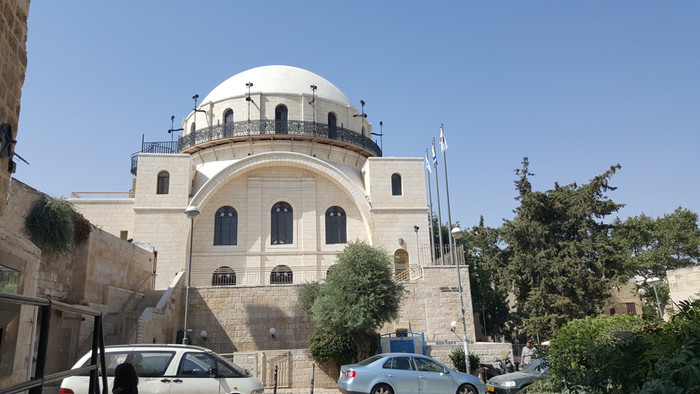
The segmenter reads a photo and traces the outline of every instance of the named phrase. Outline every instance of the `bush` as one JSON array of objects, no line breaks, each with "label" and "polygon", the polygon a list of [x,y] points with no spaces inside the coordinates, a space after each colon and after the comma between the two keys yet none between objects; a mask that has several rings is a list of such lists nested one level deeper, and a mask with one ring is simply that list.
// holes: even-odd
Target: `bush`
[{"label": "bush", "polygon": [[[450,353],[449,357],[452,362],[454,369],[460,372],[465,372],[466,370],[464,352],[464,348],[456,348]],[[474,372],[478,367],[480,360],[478,356],[473,353],[469,354],[470,373]]]},{"label": "bush", "polygon": [[355,359],[357,354],[355,344],[347,334],[343,334],[321,329],[317,329],[309,336],[309,350],[315,361],[320,364],[332,360],[336,363],[337,366],[352,363]]},{"label": "bush", "polygon": [[658,319],[645,320],[631,316],[603,316],[574,320],[563,327],[552,341],[549,351],[552,365],[552,382],[561,392],[648,393],[659,393],[663,392],[684,393],[697,392],[700,385],[700,309],[700,300],[680,303],[680,311],[668,324]]}]

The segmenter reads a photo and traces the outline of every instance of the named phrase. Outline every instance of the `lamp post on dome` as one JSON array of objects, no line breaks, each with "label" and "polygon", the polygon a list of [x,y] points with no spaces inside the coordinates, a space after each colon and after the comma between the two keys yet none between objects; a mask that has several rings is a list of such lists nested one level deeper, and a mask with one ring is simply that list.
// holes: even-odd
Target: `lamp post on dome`
[{"label": "lamp post on dome", "polygon": [[[454,250],[451,254],[453,255],[452,257],[456,262],[456,266],[458,282],[458,290],[462,322],[463,332],[463,342],[465,357],[466,373],[470,373],[469,355],[468,346],[467,333],[463,297],[460,268],[459,259],[454,256]],[[451,229],[451,235],[454,239],[456,246],[456,241],[461,238],[463,234],[463,230],[458,226]],[[452,324],[453,330],[456,324]]]},{"label": "lamp post on dome", "polygon": [[189,255],[187,273],[186,298],[185,301],[184,327],[183,334],[182,344],[188,344],[187,334],[188,330],[189,302],[189,297],[191,282],[192,255],[193,239],[193,224],[194,220],[200,213],[196,206],[188,206],[184,212],[186,216],[190,219],[191,223],[189,236],[190,240],[189,251]]}]

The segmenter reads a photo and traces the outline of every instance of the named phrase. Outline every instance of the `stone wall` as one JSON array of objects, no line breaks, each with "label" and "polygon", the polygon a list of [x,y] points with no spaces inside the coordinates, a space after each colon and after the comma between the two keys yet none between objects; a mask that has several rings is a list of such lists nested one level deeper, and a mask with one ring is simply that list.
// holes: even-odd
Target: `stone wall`
[{"label": "stone wall", "polygon": [[[0,124],[6,124],[11,127],[12,138],[16,140],[20,110],[21,89],[24,83],[27,60],[26,46],[27,32],[27,22],[30,0],[0,0],[0,93]],[[9,168],[11,157],[0,154],[0,201],[4,201],[8,191],[12,172]],[[0,215],[2,215],[5,208],[4,204],[0,204]],[[10,150],[14,152],[14,146]]]},{"label": "stone wall", "polygon": [[[457,271],[455,266],[426,266],[422,268],[424,278],[404,283],[408,291],[401,303],[401,308],[398,321],[394,324],[388,324],[383,327],[382,332],[393,332],[397,328],[405,328],[412,332],[423,332],[427,342],[461,340],[463,335],[457,279]],[[472,312],[472,307],[468,268],[461,265],[460,270],[462,282],[464,306],[468,341],[475,342],[474,318]],[[451,331],[451,321],[456,321],[458,324],[456,332]]]},{"label": "stone wall", "polygon": [[184,272],[180,272],[176,276],[155,307],[147,307],[140,316],[138,322],[138,331],[135,343],[174,343],[176,339],[178,330],[184,327],[185,278]]},{"label": "stone wall", "polygon": [[[670,294],[670,299],[674,302],[666,307],[676,309],[673,303],[677,303],[681,301],[695,300],[700,298],[700,266],[694,266],[685,268],[666,271]],[[664,316],[669,316],[669,313]]]},{"label": "stone wall", "polygon": [[[154,288],[155,255],[153,250],[146,249],[93,227],[89,237],[86,241],[73,247],[69,252],[59,253],[38,250],[25,235],[24,220],[35,202],[45,195],[13,178],[10,183],[7,206],[3,220],[8,232],[16,239],[2,244],[1,249],[8,248],[16,240],[22,248],[6,252],[26,262],[23,267],[25,287],[25,294],[68,303],[86,305],[103,312],[103,325],[106,338],[129,328],[124,322],[124,318],[136,304],[137,298]],[[93,319],[84,320],[78,315],[53,311],[51,319],[51,328],[46,369],[47,373],[68,369],[89,346]],[[22,380],[27,378],[27,373],[31,358],[31,335],[37,323],[35,310],[30,309],[30,318],[20,319],[21,333],[26,334],[28,339],[18,339],[16,364],[24,369],[15,378]],[[136,318],[130,329],[136,330]],[[3,258],[3,266],[8,262]]]}]

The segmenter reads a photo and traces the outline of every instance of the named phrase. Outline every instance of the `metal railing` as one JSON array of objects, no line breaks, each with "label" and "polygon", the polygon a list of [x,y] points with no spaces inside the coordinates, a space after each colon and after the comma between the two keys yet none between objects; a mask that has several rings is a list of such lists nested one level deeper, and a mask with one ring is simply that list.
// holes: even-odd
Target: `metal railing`
[{"label": "metal railing", "polygon": [[373,140],[357,132],[341,127],[330,127],[326,124],[302,121],[287,121],[253,120],[211,126],[196,130],[181,137],[176,141],[147,142],[142,139],[142,150],[131,155],[131,173],[136,176],[138,161],[138,153],[179,153],[200,144],[219,140],[228,139],[236,140],[262,136],[283,138],[300,137],[321,142],[332,143],[337,142],[354,146],[362,149],[375,156],[382,157],[382,151]]},{"label": "metal railing", "polygon": [[[67,304],[42,298],[25,296],[0,292],[0,302],[38,307],[40,314],[39,340],[34,375],[30,380],[7,387],[0,388],[0,394],[18,393],[28,390],[30,394],[37,394],[42,393],[44,384],[58,381],[68,377],[90,372],[89,393],[100,394],[100,390],[98,378],[98,355],[102,373],[102,394],[108,394],[104,352],[104,344],[102,332],[102,319],[101,312],[83,306]],[[94,316],[91,365],[85,367],[58,372],[49,375],[45,375],[47,352],[49,345],[49,336],[52,310],[56,310],[86,315]]]},{"label": "metal railing", "polygon": [[318,138],[350,144],[364,149],[376,156],[382,156],[381,149],[373,140],[357,132],[341,127],[330,127],[326,124],[302,121],[284,121],[255,120],[236,122],[232,124],[216,125],[200,129],[183,136],[178,140],[178,150],[183,151],[202,143],[228,138],[258,136],[303,136],[311,138]]}]

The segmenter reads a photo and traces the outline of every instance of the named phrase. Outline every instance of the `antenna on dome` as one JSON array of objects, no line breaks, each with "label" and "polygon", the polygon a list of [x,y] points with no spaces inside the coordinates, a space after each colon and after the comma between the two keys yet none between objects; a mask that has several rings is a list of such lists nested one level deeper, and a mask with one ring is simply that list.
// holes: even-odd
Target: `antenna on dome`
[{"label": "antenna on dome", "polygon": [[171,136],[171,146],[172,148],[173,137],[173,133],[177,131],[183,131],[184,129],[185,128],[174,129],[174,121],[175,117],[173,114],[171,117],[171,127],[168,131],[168,132]]},{"label": "antenna on dome", "polygon": [[382,151],[383,154],[383,138],[382,138],[384,134],[383,133],[383,121],[381,121],[379,122],[380,128],[380,133],[373,133],[372,131],[371,135],[379,136],[380,138],[380,148]]},{"label": "antenna on dome", "polygon": [[194,100],[194,109],[193,107],[194,115],[194,128],[196,131],[196,120],[197,112],[201,112],[206,114],[206,111],[197,109],[197,101],[200,95],[196,94],[191,98]]},{"label": "antenna on dome", "polygon": [[312,100],[310,101],[309,102],[310,105],[313,105],[313,119],[314,125],[316,124],[316,120],[315,103],[315,92],[317,88],[317,85],[313,84],[309,86],[312,91]]},{"label": "antenna on dome", "polygon": [[250,103],[252,102],[251,93],[251,88],[254,84],[251,82],[249,82],[244,85],[248,88],[248,93],[246,97],[246,100],[248,104],[248,110],[247,108],[248,114],[247,112],[248,119],[248,123],[250,123]]},{"label": "antenna on dome", "polygon": [[[356,114],[352,116],[354,117],[360,117],[365,119],[367,118],[367,114],[364,111],[365,101],[361,99],[360,101],[362,110],[361,109],[361,114]],[[364,125],[364,121],[360,121],[362,122],[362,126],[361,130],[363,135],[364,135],[365,128]]]}]

